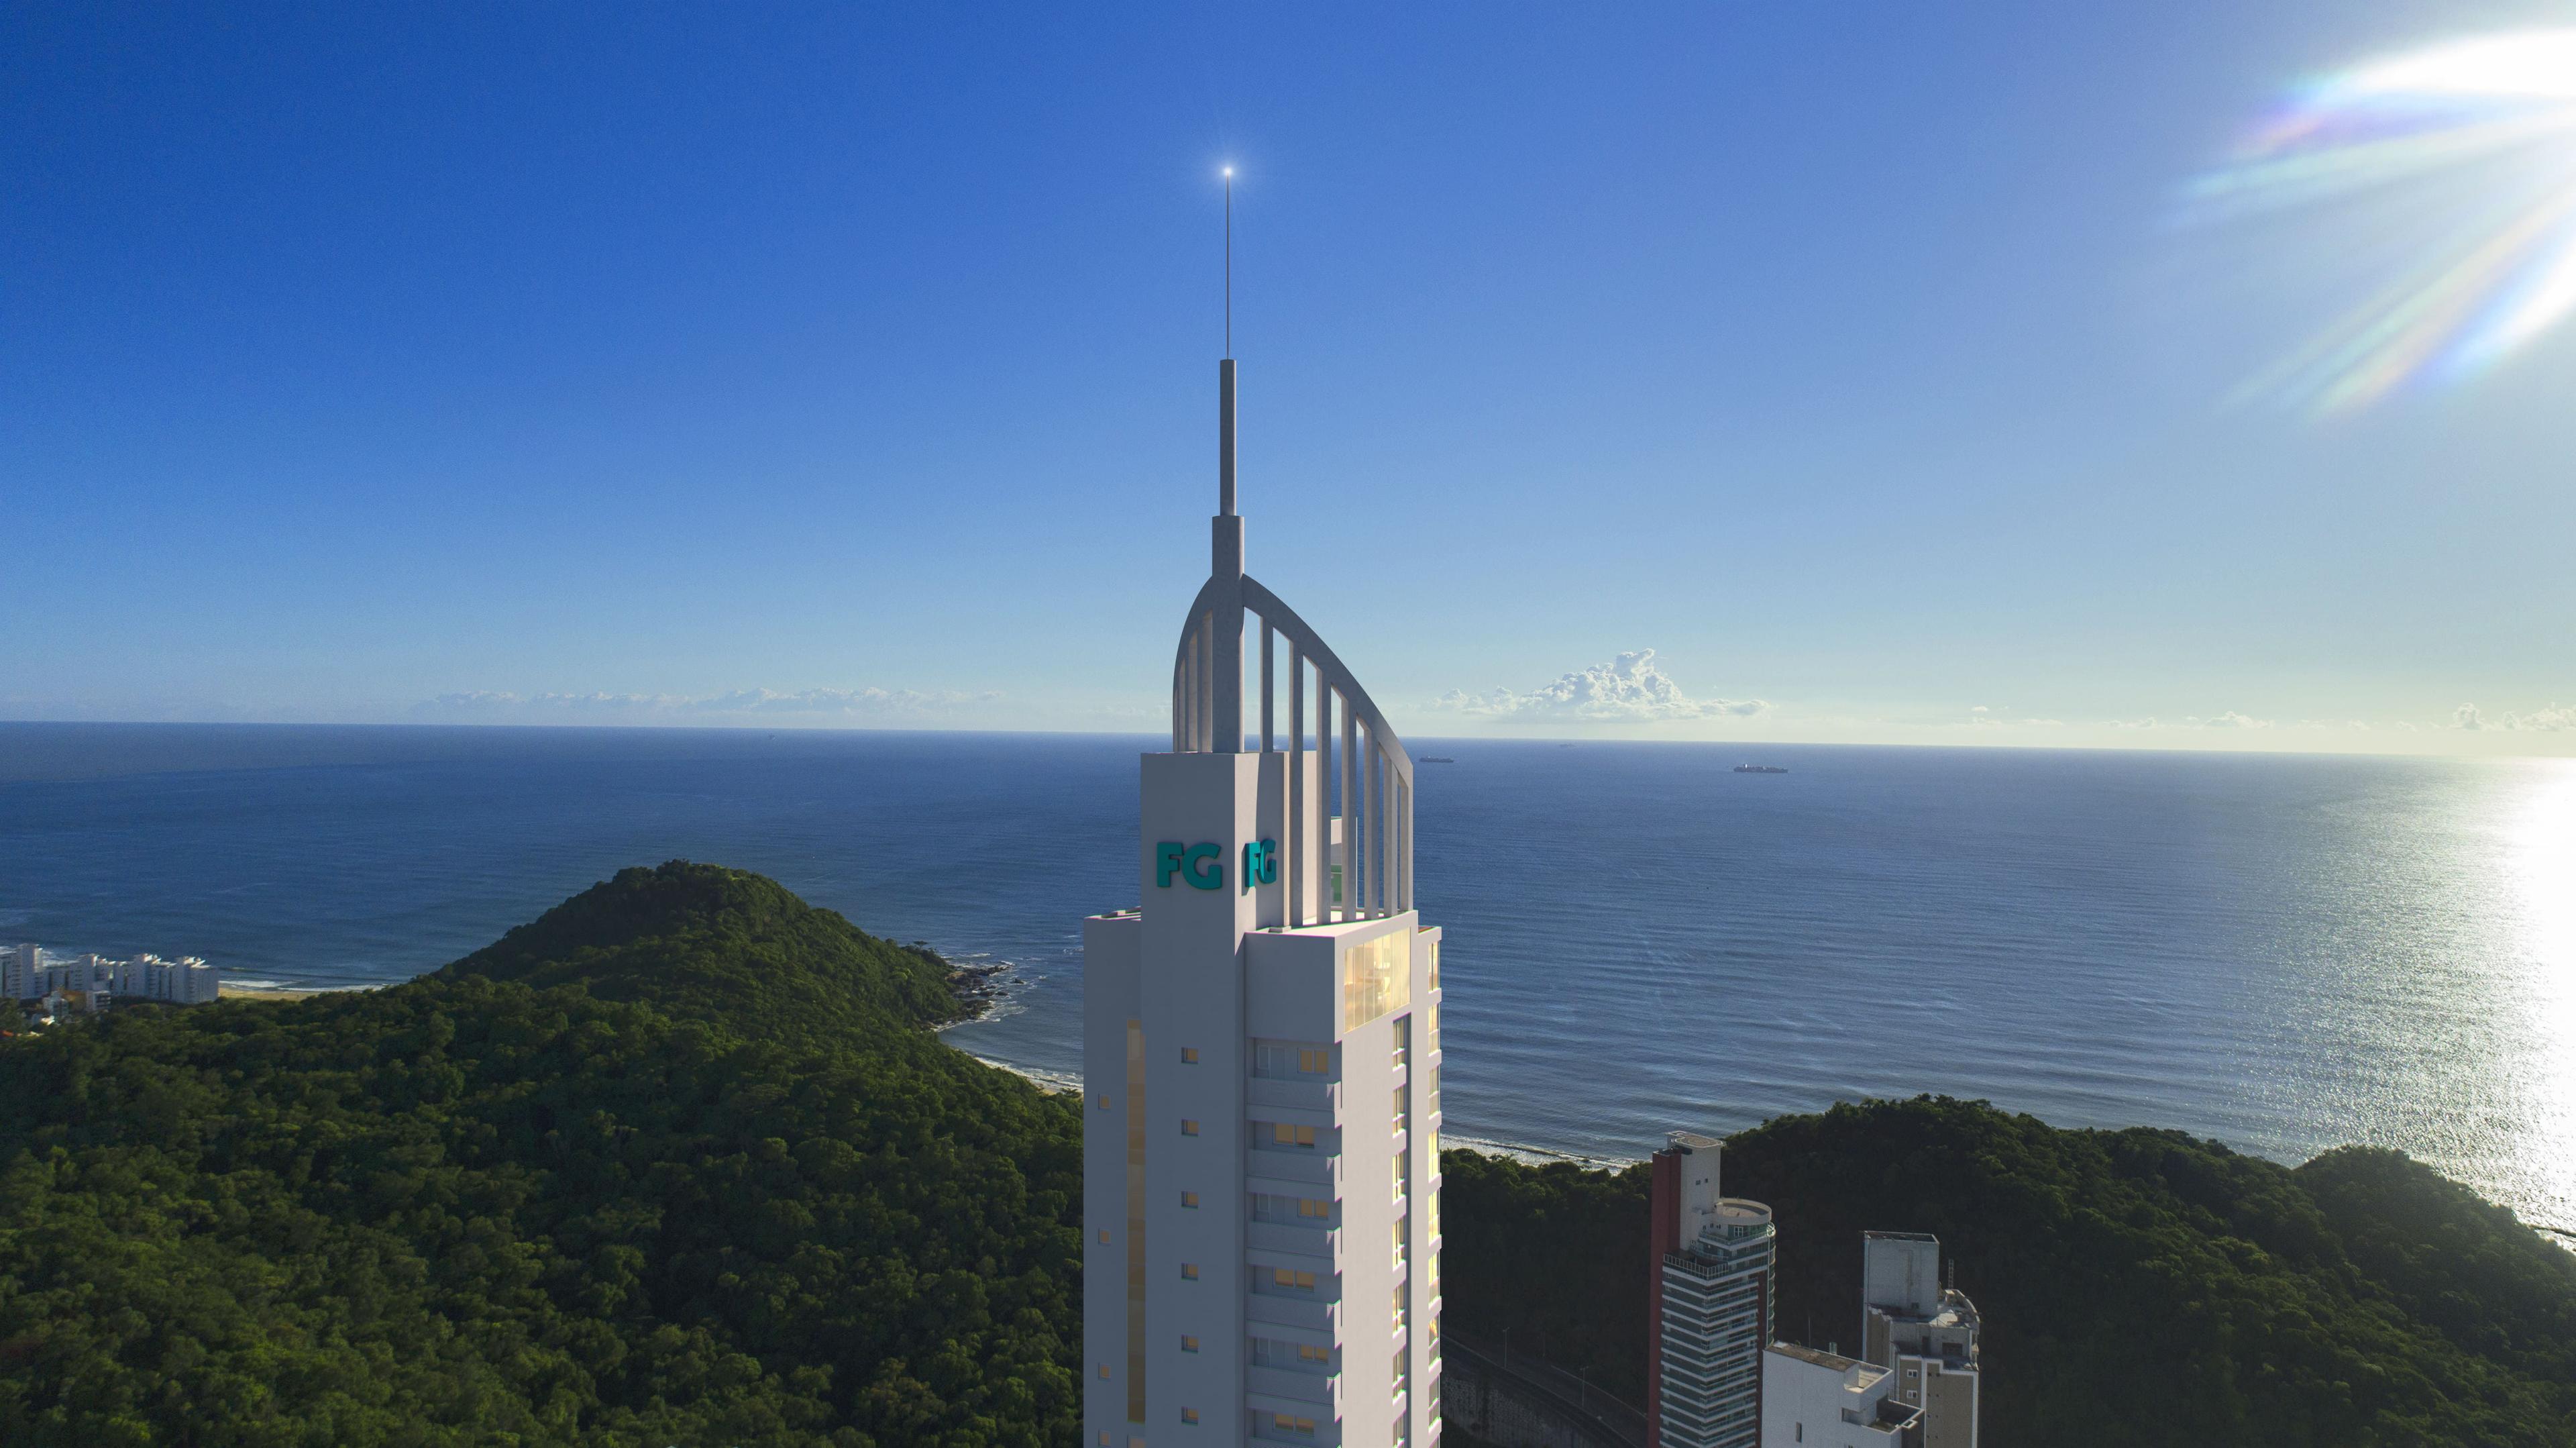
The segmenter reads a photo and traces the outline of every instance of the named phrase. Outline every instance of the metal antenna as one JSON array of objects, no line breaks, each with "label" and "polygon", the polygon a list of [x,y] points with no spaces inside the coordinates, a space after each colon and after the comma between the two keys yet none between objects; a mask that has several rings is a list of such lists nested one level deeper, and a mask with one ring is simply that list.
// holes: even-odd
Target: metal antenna
[{"label": "metal antenna", "polygon": [[1225,356],[1231,358],[1231,183],[1233,168],[1229,166],[1223,169],[1225,188]]},{"label": "metal antenna", "polygon": [[[1231,184],[1234,168],[1229,165],[1222,169],[1225,186],[1225,327],[1226,353],[1220,364],[1220,498],[1219,517],[1231,517],[1236,514],[1235,363],[1231,355]],[[1241,569],[1239,533],[1234,546],[1231,573],[1239,576]],[[1215,572],[1227,575],[1229,566],[1220,555]]]}]

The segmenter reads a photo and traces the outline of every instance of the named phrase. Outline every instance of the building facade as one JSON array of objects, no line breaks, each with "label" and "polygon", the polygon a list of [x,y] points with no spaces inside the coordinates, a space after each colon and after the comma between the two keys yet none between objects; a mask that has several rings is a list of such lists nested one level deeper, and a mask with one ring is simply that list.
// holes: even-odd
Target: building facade
[{"label": "building facade", "polygon": [[1653,1158],[1650,1202],[1649,1305],[1646,1421],[1649,1448],[1759,1448],[1763,1417],[1764,1349],[1773,1337],[1776,1234],[1768,1206],[1721,1195],[1720,1143],[1713,1138],[1677,1131]]},{"label": "building facade", "polygon": [[1922,1409],[1894,1399],[1895,1374],[1889,1369],[1807,1347],[1775,1343],[1764,1349],[1761,1444],[1768,1448],[1921,1448]]},{"label": "building facade", "polygon": [[[1212,521],[1212,571],[1186,616],[1174,662],[1172,748],[1140,759],[1139,905],[1084,921],[1085,1443],[1094,1448],[1207,1448],[1248,1443],[1409,1448],[1439,1439],[1439,930],[1422,925],[1412,903],[1412,761],[1365,692],[1313,629],[1244,571],[1244,526],[1235,509],[1235,367],[1219,365],[1219,512]],[[1246,720],[1247,629],[1258,639],[1252,721]]]},{"label": "building facade", "polygon": [[1861,1320],[1865,1360],[1891,1370],[1894,1399],[1923,1409],[1922,1448],[1976,1448],[1980,1411],[1979,1316],[1972,1300],[1942,1281],[1940,1241],[1928,1233],[1865,1232]]}]

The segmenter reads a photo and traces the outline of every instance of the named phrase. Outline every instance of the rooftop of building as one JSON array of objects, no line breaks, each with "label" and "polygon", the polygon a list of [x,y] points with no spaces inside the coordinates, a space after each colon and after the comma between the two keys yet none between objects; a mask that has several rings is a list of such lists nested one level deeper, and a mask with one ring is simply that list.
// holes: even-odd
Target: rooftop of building
[{"label": "rooftop of building", "polygon": [[1693,1152],[1719,1149],[1722,1145],[1721,1139],[1684,1131],[1674,1131],[1668,1134],[1668,1143],[1671,1147]]},{"label": "rooftop of building", "polygon": [[1877,1240],[1924,1242],[1937,1244],[1938,1240],[1936,1235],[1930,1233],[1910,1232],[1864,1231],[1864,1241]]},{"label": "rooftop of building", "polygon": [[1832,1352],[1786,1342],[1773,1342],[1766,1347],[1768,1351],[1839,1372],[1855,1368],[1866,1368],[1873,1375],[1882,1375],[1889,1370]]},{"label": "rooftop of building", "polygon": [[1938,1328],[1947,1327],[1977,1328],[1980,1324],[1980,1316],[1972,1300],[1965,1294],[1954,1288],[1944,1290],[1933,1312],[1928,1314],[1911,1314],[1873,1305],[1868,1310],[1882,1315],[1894,1323]]}]

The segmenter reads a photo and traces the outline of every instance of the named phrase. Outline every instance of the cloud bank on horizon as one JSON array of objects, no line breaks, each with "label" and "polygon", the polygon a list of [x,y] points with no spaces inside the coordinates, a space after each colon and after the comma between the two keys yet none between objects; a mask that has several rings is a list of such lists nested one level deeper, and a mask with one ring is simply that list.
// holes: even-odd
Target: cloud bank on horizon
[{"label": "cloud bank on horizon", "polygon": [[2546,707],[2524,714],[2509,710],[2497,718],[2489,719],[2475,703],[2463,703],[2453,711],[2453,727],[2465,731],[2485,731],[2490,730],[2556,732],[2576,730],[2576,706],[2559,706],[2554,701]]},{"label": "cloud bank on horizon", "polygon": [[1434,700],[1434,708],[1475,716],[1560,721],[1640,722],[1762,716],[1772,706],[1762,699],[1691,698],[1654,661],[1654,649],[1623,652],[1611,660],[1565,674],[1553,682],[1523,693],[1501,687],[1480,695],[1454,689]]},{"label": "cloud bank on horizon", "polygon": [[553,692],[525,695],[512,692],[479,690],[444,694],[415,706],[414,717],[425,722],[723,723],[755,720],[814,723],[893,717],[931,720],[1001,700],[1000,691],[926,691],[864,687],[855,689],[816,688],[786,693],[760,688],[701,695]]}]

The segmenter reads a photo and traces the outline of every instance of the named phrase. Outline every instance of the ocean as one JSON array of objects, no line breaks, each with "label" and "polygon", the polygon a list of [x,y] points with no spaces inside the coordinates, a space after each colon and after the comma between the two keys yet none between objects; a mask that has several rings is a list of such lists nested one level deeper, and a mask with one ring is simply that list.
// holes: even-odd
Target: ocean
[{"label": "ocean", "polygon": [[[2060,1125],[2174,1127],[2289,1163],[2347,1141],[2402,1147],[2538,1223],[2576,1231],[2576,763],[2160,753],[1413,740],[1418,766],[1417,888],[1426,919],[1444,926],[1444,1106],[1448,1138],[1605,1160],[1636,1159],[1675,1127],[1719,1132],[1861,1096],[1978,1096]],[[332,988],[398,981],[457,958],[621,867],[684,857],[758,870],[879,934],[1010,967],[1005,1004],[949,1038],[985,1058],[1057,1078],[1078,1070],[1081,916],[1133,903],[1139,737],[730,731],[0,724],[0,937],[63,950],[204,955],[238,980]],[[1787,766],[1786,775],[1734,774],[1744,760]]]}]

